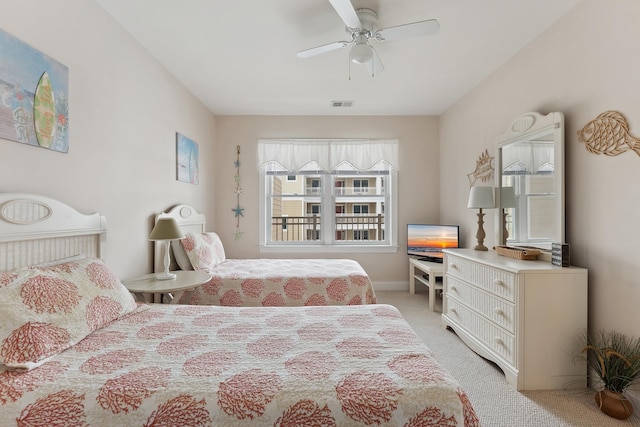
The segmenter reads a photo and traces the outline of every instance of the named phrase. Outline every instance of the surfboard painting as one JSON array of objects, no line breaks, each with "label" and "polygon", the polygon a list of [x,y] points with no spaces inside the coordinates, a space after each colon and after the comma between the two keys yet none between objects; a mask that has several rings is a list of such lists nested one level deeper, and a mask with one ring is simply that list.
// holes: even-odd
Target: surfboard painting
[{"label": "surfboard painting", "polygon": [[196,142],[177,132],[176,135],[177,181],[195,184],[199,184],[199,148]]},{"label": "surfboard painting", "polygon": [[46,70],[42,75],[35,90],[33,114],[35,131],[37,140],[40,146],[49,148],[53,141],[55,133],[55,109],[54,94],[49,77]]},{"label": "surfboard painting", "polygon": [[0,29],[0,139],[17,142],[64,153],[68,152],[69,143],[68,68],[51,58],[4,31]]}]

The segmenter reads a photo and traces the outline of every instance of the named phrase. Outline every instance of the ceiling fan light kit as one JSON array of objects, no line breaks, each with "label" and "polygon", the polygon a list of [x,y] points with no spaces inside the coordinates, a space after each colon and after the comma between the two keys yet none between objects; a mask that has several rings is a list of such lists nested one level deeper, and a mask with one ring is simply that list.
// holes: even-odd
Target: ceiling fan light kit
[{"label": "ceiling fan light kit", "polygon": [[360,42],[355,44],[352,48],[350,52],[351,57],[351,61],[358,64],[365,64],[371,60],[373,56],[373,51],[370,45],[366,42]]},{"label": "ceiling fan light kit", "polygon": [[332,51],[351,46],[349,54],[350,62],[365,65],[372,76],[383,71],[384,67],[374,47],[370,44],[370,40],[382,42],[404,38],[436,34],[439,29],[439,22],[434,19],[399,25],[378,30],[377,25],[378,18],[376,12],[367,8],[354,9],[350,0],[328,0],[345,24],[345,30],[350,38],[350,41],[339,41],[300,51],[296,55],[301,58],[307,58]]}]

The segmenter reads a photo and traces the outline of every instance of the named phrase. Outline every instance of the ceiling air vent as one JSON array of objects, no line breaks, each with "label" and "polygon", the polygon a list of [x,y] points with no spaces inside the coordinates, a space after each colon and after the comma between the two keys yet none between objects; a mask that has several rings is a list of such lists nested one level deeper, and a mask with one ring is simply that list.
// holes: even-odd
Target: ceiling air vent
[{"label": "ceiling air vent", "polygon": [[342,101],[337,101],[333,100],[335,101],[331,101],[331,107],[336,108],[344,107],[347,108],[352,107],[354,103],[355,102],[350,100]]}]

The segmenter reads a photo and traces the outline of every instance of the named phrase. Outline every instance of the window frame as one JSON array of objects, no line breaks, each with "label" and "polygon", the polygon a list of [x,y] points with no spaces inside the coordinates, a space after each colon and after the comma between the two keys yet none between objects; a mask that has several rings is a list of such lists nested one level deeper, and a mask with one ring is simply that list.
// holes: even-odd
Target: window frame
[{"label": "window frame", "polygon": [[[391,167],[383,175],[380,185],[385,187],[388,194],[381,200],[381,214],[385,215],[385,229],[382,235],[389,240],[381,241],[360,240],[356,241],[341,241],[337,239],[335,223],[337,213],[335,208],[345,204],[339,198],[344,195],[344,186],[342,191],[334,189],[336,179],[343,182],[346,175],[353,173],[354,177],[358,175],[373,175],[381,174],[377,171],[354,172],[340,170],[331,172],[317,171],[312,172],[321,176],[321,219],[322,223],[320,241],[286,243],[282,242],[275,243],[270,241],[268,235],[271,231],[271,213],[267,206],[267,200],[270,200],[268,175],[274,174],[290,176],[291,172],[284,171],[276,173],[267,171],[266,168],[259,171],[259,244],[260,252],[269,253],[279,252],[284,253],[296,252],[317,253],[370,253],[374,252],[387,253],[394,253],[398,251],[398,172]],[[306,172],[298,171],[295,175],[302,175]]]}]

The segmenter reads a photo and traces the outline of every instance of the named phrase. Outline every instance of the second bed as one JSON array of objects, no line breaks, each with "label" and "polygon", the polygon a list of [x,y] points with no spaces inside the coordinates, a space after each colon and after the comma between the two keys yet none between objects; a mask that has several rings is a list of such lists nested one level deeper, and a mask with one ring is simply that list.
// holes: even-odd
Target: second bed
[{"label": "second bed", "polygon": [[[199,305],[243,306],[307,306],[376,304],[375,290],[369,277],[358,261],[347,259],[227,259],[223,245],[218,235],[213,232],[206,232],[204,215],[187,205],[178,205],[167,212],[158,214],[155,219],[174,218],[187,237],[171,243],[171,269],[202,270],[212,275],[212,279],[191,292],[183,294],[177,302]],[[156,272],[163,269],[164,245],[156,243],[155,254]]]}]

